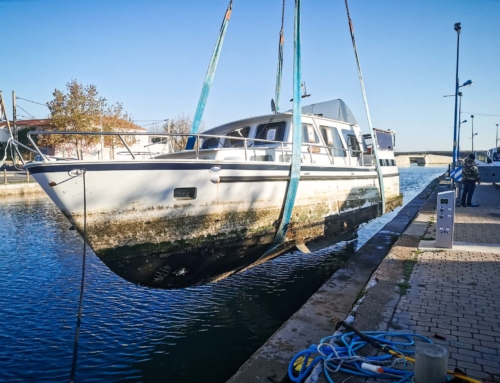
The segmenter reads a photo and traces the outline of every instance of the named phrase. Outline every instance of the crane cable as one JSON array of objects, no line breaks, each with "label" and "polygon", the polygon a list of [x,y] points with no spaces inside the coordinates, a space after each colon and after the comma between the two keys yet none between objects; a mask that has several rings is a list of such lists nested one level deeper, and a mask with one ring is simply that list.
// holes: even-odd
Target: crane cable
[{"label": "crane cable", "polygon": [[384,184],[382,171],[378,153],[378,147],[377,138],[373,128],[369,109],[368,104],[361,68],[355,40],[353,24],[350,15],[348,5],[348,0],[345,0],[345,3],[348,21],[355,57],[357,65],[358,73],[362,94],[367,117],[370,132],[372,139],[372,148],[375,158],[375,167],[377,171],[379,181],[381,202],[382,206],[382,215],[386,212],[385,204],[386,206]]},{"label": "crane cable", "polygon": [[[211,59],[209,65],[204,82],[191,128],[190,133],[195,135],[199,133],[200,128],[203,115],[215,74],[226,32],[232,11],[232,6],[233,0],[230,1],[225,14]],[[186,150],[193,150],[196,140],[196,136],[190,136],[186,144]],[[197,145],[199,145],[198,141]]]},{"label": "crane cable", "polygon": [[275,103],[276,111],[279,114],[280,104],[280,97],[282,80],[283,58],[284,36],[284,24],[285,6],[286,0],[283,0],[282,9],[281,27],[279,37],[279,45],[278,60],[278,64],[276,78]]}]

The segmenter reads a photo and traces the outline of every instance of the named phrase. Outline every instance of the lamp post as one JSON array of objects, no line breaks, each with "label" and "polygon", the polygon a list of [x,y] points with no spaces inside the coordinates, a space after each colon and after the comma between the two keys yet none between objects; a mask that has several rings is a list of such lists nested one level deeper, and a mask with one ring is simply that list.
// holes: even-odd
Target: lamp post
[{"label": "lamp post", "polygon": [[460,157],[460,143],[461,129],[461,125],[469,121],[465,120],[462,120],[464,121],[459,122],[458,136],[457,151],[457,161]]},{"label": "lamp post", "polygon": [[[460,126],[462,122],[460,122],[461,118],[461,99],[463,95],[462,92],[459,92],[454,95],[445,95],[442,97],[455,97],[456,102],[456,96],[460,97],[459,105],[458,120],[458,134],[457,129],[456,103],[455,106],[455,115],[454,136],[454,149],[453,156],[454,154],[453,163],[455,164],[459,157],[460,153],[459,154],[460,142]],[[457,90],[462,87],[466,86],[470,86],[474,83],[472,80],[468,80],[462,84],[463,85],[458,86],[458,78],[457,80]],[[456,152],[454,151],[456,147]]]},{"label": "lamp post", "polygon": [[107,102],[107,98],[99,98],[100,108],[100,133],[101,131],[100,140],[100,144],[101,148],[100,149],[100,159],[103,160],[103,156],[104,142],[102,133],[103,133],[102,119],[103,109],[103,104],[106,100]]},{"label": "lamp post", "polygon": [[476,133],[475,135],[474,132],[473,123],[474,119],[474,115],[471,115],[472,123],[472,137],[471,135],[472,143],[472,154],[474,154],[474,136],[478,134]]},{"label": "lamp post", "polygon": [[496,139],[495,148],[497,148],[498,144],[498,128],[499,124],[496,124]]},{"label": "lamp post", "polygon": [[457,48],[456,71],[456,77],[455,98],[454,121],[454,126],[453,149],[453,154],[452,165],[454,171],[456,166],[457,152],[457,117],[458,97],[459,81],[458,77],[459,63],[459,46],[461,27],[461,23],[454,23],[454,29],[457,33]]}]

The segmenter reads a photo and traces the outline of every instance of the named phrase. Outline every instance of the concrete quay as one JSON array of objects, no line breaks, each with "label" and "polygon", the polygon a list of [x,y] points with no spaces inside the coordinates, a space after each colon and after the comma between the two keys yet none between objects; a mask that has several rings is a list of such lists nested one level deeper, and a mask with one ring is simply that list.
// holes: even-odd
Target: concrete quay
[{"label": "concrete quay", "polygon": [[31,194],[38,193],[43,193],[43,189],[39,185],[38,183],[34,182],[25,182],[21,183],[0,184],[0,197]]},{"label": "concrete quay", "polygon": [[[452,250],[435,249],[434,245],[436,193],[424,204],[421,212],[396,243],[373,277],[377,282],[373,287],[366,290],[365,296],[355,313],[354,326],[361,330],[373,330],[411,332],[429,337],[432,341],[445,347],[449,353],[448,369],[452,370],[456,367],[467,373],[470,378],[500,383],[500,191],[492,185],[482,184],[475,189],[474,201],[481,204],[478,208],[457,208],[455,224],[455,242]],[[353,378],[349,382],[374,383],[378,380]],[[414,265],[410,277],[404,270],[410,263]],[[435,339],[435,333],[446,339]]]},{"label": "concrete quay", "polygon": [[246,382],[264,382],[269,383],[288,382],[287,373],[288,364],[293,356],[298,352],[318,342],[322,338],[334,333],[336,323],[348,316],[368,281],[381,262],[390,250],[394,242],[404,231],[413,218],[417,215],[422,205],[437,186],[439,181],[435,180],[415,198],[403,207],[394,219],[390,222],[363,246],[283,325],[272,336],[235,374],[227,383]]}]

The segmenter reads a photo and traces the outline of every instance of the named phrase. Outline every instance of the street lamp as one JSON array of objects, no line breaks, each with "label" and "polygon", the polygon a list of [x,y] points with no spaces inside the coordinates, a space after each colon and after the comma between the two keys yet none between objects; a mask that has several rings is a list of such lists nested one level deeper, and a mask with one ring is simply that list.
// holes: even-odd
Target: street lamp
[{"label": "street lamp", "polygon": [[100,151],[100,159],[103,160],[103,151],[104,147],[103,134],[102,136],[103,131],[102,120],[103,108],[103,104],[106,100],[107,102],[107,98],[99,98],[98,101],[100,104],[100,133],[101,131],[100,140],[100,144],[101,148]]},{"label": "street lamp", "polygon": [[474,119],[474,115],[471,115],[472,123],[472,137],[471,135],[472,143],[472,152],[474,155],[474,136],[478,134],[476,133],[475,135],[474,132],[473,123]]},{"label": "street lamp", "polygon": [[[460,157],[460,146],[461,128],[461,124],[463,124],[467,122],[467,120],[460,121],[459,119],[458,137],[457,150],[457,159],[461,158]],[[461,106],[461,95],[460,97],[460,108]]]},{"label": "street lamp", "polygon": [[499,124],[496,124],[496,138],[495,149],[498,145],[498,128]]},{"label": "street lamp", "polygon": [[458,97],[459,81],[458,77],[459,63],[459,46],[461,27],[461,23],[454,23],[454,29],[457,33],[457,48],[456,71],[456,77],[455,98],[454,121],[454,126],[453,149],[453,155],[452,166],[454,171],[456,167],[457,153],[457,117]]},{"label": "street lamp", "polygon": [[[462,122],[460,122],[461,116],[461,99],[463,95],[461,91],[456,94],[460,97],[459,106],[459,111],[458,116],[459,120],[458,125],[458,132],[457,134],[458,138],[456,144],[456,159],[458,160],[460,157],[460,132],[461,126],[460,126]],[[466,86],[470,86],[474,83],[473,81],[469,79],[461,85],[457,87],[460,88]],[[454,95],[445,95],[442,97],[457,97]],[[455,120],[455,127],[456,125],[456,118]],[[456,113],[456,108],[455,110],[455,115]]]}]

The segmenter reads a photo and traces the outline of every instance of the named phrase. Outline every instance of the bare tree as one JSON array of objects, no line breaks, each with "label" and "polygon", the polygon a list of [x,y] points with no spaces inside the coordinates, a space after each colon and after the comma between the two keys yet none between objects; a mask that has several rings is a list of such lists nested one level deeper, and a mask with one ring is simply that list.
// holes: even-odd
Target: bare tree
[{"label": "bare tree", "polygon": [[[183,113],[176,118],[166,122],[163,126],[163,131],[168,132],[174,134],[185,134],[189,133],[192,125],[192,117]],[[172,141],[172,146],[174,151],[184,150],[186,147],[188,136],[175,136]]]}]

